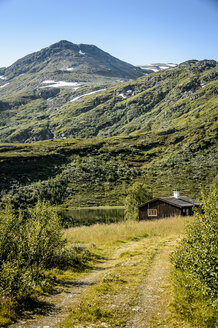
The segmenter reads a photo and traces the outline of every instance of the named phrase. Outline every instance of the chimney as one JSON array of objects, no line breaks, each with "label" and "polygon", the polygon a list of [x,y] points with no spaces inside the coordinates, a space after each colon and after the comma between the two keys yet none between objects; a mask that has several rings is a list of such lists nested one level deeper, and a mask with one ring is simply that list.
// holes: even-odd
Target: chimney
[{"label": "chimney", "polygon": [[179,191],[173,191],[173,195],[177,200],[180,196],[180,195]]}]

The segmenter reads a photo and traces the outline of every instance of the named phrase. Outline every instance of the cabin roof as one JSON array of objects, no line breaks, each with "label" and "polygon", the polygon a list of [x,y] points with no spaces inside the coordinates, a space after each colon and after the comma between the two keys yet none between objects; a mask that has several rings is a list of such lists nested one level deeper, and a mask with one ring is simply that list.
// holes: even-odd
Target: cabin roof
[{"label": "cabin roof", "polygon": [[185,196],[180,196],[177,198],[172,196],[170,197],[162,197],[156,198],[152,200],[146,202],[140,205],[139,208],[143,207],[148,204],[153,202],[159,200],[174,206],[177,207],[181,208],[185,208],[202,205],[202,203],[198,202],[195,200],[189,197]]}]

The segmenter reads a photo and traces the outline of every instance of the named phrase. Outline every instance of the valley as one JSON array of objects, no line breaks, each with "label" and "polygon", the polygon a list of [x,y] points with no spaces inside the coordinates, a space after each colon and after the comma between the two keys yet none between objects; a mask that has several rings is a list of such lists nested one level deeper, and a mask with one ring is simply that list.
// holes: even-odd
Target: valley
[{"label": "valley", "polygon": [[[195,61],[191,60],[161,71],[145,75],[140,70],[120,61],[92,45],[75,45],[65,40],[19,60],[7,69],[1,69],[0,110],[0,158],[1,162],[0,173],[0,190],[2,195],[7,194],[16,203],[33,204],[39,196],[63,207],[110,206],[122,206],[129,186],[140,179],[152,190],[154,196],[171,194],[174,187],[193,197],[198,197],[200,185],[209,185],[215,179],[217,164],[217,110],[218,106],[217,89],[217,62],[212,60]],[[105,69],[97,76],[92,70],[103,62]],[[109,78],[107,71],[108,64],[117,68]],[[82,62],[89,68],[84,68]],[[127,81],[120,82],[120,78]]]}]

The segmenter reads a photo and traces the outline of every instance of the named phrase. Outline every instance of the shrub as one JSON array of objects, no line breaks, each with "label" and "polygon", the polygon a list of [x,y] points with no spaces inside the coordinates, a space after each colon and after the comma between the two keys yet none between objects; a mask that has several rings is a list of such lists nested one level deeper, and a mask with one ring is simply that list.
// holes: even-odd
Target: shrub
[{"label": "shrub", "polygon": [[60,252],[56,254],[55,263],[56,266],[62,269],[66,269],[70,267],[79,268],[83,267],[89,258],[90,260],[91,255],[87,248],[79,244],[71,244],[70,246],[62,248],[61,252]]},{"label": "shrub", "polygon": [[26,251],[25,260],[33,270],[38,271],[43,268],[48,268],[53,266],[55,257],[57,252],[61,250],[65,242],[62,237],[61,231],[61,227],[59,219],[56,210],[47,203],[43,202],[38,202],[34,207],[29,209],[28,216],[25,226]]},{"label": "shrub", "polygon": [[195,220],[193,224],[189,226],[187,233],[187,237],[181,242],[173,256],[172,261],[174,265],[174,272],[173,277],[175,288],[175,306],[178,312],[184,317],[196,324],[202,324],[207,327],[211,328],[216,326],[216,315],[218,278],[218,274],[216,269],[217,265],[217,248],[218,244],[217,229],[218,211],[216,195],[217,196],[216,190],[210,192],[208,196],[202,195],[203,205],[201,211],[195,213]]},{"label": "shrub", "polygon": [[13,209],[10,204],[3,204],[0,214],[0,296],[12,297],[15,300],[19,300],[28,296],[32,293],[38,283],[40,283],[40,272],[44,269],[52,266],[57,252],[61,250],[64,244],[64,241],[61,234],[61,228],[58,217],[54,209],[48,204],[44,202],[38,202],[35,207],[28,210],[25,214],[21,212],[17,214]]},{"label": "shrub", "polygon": [[33,291],[35,287],[35,280],[33,275],[30,269],[20,264],[19,261],[12,261],[5,262],[1,265],[0,274],[0,295],[3,295],[5,297],[12,297],[17,299],[18,300],[22,298],[25,298],[30,295]]}]

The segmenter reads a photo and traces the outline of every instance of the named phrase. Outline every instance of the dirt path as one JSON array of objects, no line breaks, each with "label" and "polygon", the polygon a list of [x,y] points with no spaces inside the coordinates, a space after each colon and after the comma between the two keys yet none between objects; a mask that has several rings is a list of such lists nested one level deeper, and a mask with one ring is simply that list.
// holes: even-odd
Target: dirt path
[{"label": "dirt path", "polygon": [[156,255],[148,272],[144,280],[141,284],[140,287],[141,292],[140,293],[137,302],[138,304],[135,308],[135,315],[133,316],[125,327],[126,328],[140,328],[153,327],[150,321],[153,315],[157,317],[163,315],[163,313],[161,313],[162,309],[167,307],[167,304],[163,304],[164,301],[166,301],[163,295],[168,284],[168,280],[170,272],[170,267],[169,256],[173,249],[176,242],[169,241],[163,249]]},{"label": "dirt path", "polygon": [[70,311],[73,306],[78,300],[80,296],[85,290],[86,288],[95,283],[100,273],[99,271],[95,271],[89,275],[85,278],[81,280],[75,281],[65,281],[62,285],[58,287],[53,294],[45,298],[45,301],[40,302],[40,307],[35,309],[33,312],[25,313],[25,319],[21,320],[14,324],[10,325],[10,328],[52,328],[57,327],[62,320],[68,315]]},{"label": "dirt path", "polygon": [[[116,261],[119,257],[121,253],[129,250],[137,244],[137,242],[130,242],[124,247],[117,249],[112,258],[108,260],[90,274],[85,278],[77,281],[66,281],[56,289],[54,294],[45,298],[43,304],[32,312],[26,314],[25,319],[19,321],[11,325],[10,328],[57,328],[62,321],[68,316],[71,311],[79,302],[81,297],[90,286],[95,284],[101,279],[102,275],[109,271],[116,266]],[[170,241],[165,244],[158,252],[155,256],[146,275],[138,287],[140,291],[134,311],[129,311],[129,319],[126,324],[125,328],[139,328],[154,327],[150,324],[150,320],[155,312],[156,316],[161,306],[163,309],[163,299],[162,295],[167,284],[167,280],[170,272],[169,255],[174,247],[174,242]],[[92,325],[92,327],[99,327],[95,325]],[[107,325],[107,327],[111,327],[111,325]]]},{"label": "dirt path", "polygon": [[65,319],[72,309],[78,302],[81,296],[85,291],[88,287],[94,284],[98,281],[100,277],[107,269],[112,267],[113,263],[121,252],[126,250],[126,247],[118,249],[114,254],[112,258],[108,260],[86,277],[83,279],[76,281],[64,281],[61,286],[56,289],[53,294],[47,297],[43,298],[43,302],[39,302],[39,307],[34,309],[33,311],[27,312],[25,314],[24,319],[10,325],[9,328],[54,328],[58,327],[61,321]]}]

